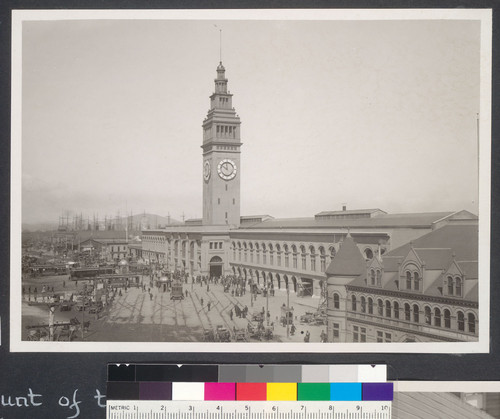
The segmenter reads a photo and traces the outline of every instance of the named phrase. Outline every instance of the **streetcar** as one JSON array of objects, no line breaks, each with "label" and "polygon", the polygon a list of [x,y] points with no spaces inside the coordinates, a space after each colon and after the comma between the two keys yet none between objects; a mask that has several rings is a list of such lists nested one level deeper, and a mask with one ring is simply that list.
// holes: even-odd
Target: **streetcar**
[{"label": "streetcar", "polygon": [[171,288],[171,295],[170,299],[173,300],[183,300],[184,298],[183,288],[182,281],[178,280],[177,280],[172,283]]}]

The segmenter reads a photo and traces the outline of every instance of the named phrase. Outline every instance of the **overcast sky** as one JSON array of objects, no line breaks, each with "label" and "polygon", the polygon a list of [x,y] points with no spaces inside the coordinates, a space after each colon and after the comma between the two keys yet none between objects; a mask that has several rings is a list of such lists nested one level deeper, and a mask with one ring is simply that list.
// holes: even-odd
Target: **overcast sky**
[{"label": "overcast sky", "polygon": [[23,222],[56,222],[63,209],[90,215],[116,215],[117,211],[148,212],[175,217],[202,217],[202,122],[208,110],[219,58],[219,31],[214,25],[223,28],[222,57],[237,113],[241,119],[241,215],[268,214],[278,217],[309,217],[320,211],[340,209],[343,202],[350,208],[380,208],[391,213],[467,209],[477,214],[477,147],[476,116],[479,110],[479,69],[480,25],[478,21],[184,21],[157,20],[95,21],[23,22],[22,171]]}]

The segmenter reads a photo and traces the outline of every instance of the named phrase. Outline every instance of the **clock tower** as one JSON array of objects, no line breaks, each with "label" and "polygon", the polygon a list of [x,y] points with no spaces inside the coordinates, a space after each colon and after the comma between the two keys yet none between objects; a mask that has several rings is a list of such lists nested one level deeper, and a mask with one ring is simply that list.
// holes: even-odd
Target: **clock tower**
[{"label": "clock tower", "polygon": [[232,95],[227,89],[227,80],[225,76],[225,69],[221,61],[217,68],[217,77],[215,81],[215,91],[210,97],[210,108],[207,115],[202,124],[203,132],[203,225],[226,225],[234,227],[238,227],[240,223],[240,148],[242,144],[240,140],[240,119],[232,105]]}]

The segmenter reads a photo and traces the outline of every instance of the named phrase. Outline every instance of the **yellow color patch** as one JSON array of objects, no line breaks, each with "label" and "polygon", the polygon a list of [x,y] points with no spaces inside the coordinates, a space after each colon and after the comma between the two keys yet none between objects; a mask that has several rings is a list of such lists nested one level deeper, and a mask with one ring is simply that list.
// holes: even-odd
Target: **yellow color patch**
[{"label": "yellow color patch", "polygon": [[267,383],[267,401],[297,401],[297,383]]}]

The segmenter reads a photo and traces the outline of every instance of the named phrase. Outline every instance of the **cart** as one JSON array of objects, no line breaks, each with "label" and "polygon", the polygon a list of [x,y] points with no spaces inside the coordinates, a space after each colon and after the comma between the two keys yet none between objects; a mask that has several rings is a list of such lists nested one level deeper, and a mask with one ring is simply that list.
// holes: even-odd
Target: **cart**
[{"label": "cart", "polygon": [[215,340],[219,342],[229,342],[231,341],[230,334],[229,330],[221,325],[218,325],[216,329],[215,336]]}]

